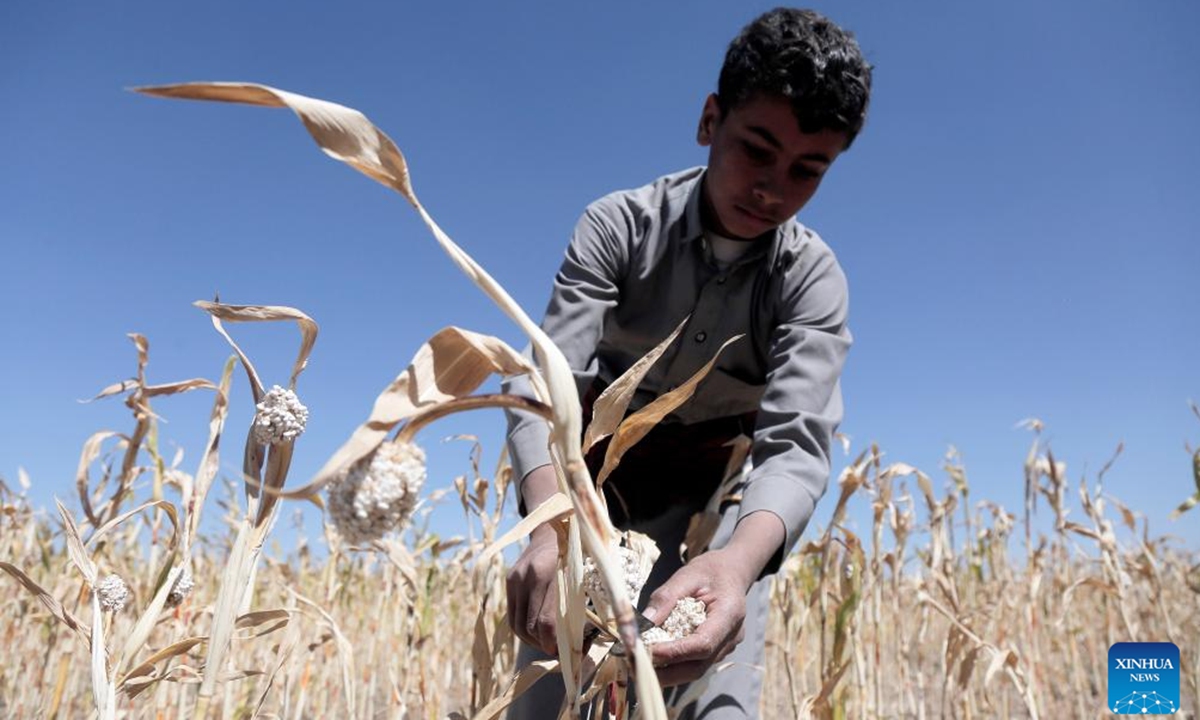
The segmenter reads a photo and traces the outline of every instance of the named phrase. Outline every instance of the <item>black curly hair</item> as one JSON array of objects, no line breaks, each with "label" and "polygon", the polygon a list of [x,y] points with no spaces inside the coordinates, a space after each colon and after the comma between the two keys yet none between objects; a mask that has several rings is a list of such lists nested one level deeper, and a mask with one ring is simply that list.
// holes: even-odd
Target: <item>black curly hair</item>
[{"label": "black curly hair", "polygon": [[722,114],[760,94],[788,99],[803,132],[811,133],[826,129],[846,132],[849,146],[864,125],[871,87],[871,69],[852,34],[815,11],[780,7],[763,14],[748,24],[730,44],[718,81],[717,102]]}]

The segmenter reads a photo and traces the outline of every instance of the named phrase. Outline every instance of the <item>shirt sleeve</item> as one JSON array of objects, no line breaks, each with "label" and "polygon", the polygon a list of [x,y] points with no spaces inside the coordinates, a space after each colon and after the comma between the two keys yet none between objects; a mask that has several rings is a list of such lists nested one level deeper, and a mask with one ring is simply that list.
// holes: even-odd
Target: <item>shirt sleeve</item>
[{"label": "shirt sleeve", "polygon": [[[597,373],[596,349],[603,332],[605,316],[618,303],[620,279],[624,276],[628,261],[628,232],[618,231],[622,224],[613,220],[620,216],[611,203],[601,200],[589,206],[576,225],[563,262],[556,276],[542,328],[563,353],[575,377],[581,396],[591,385]],[[515,487],[521,516],[525,514],[520,485],[531,470],[550,463],[549,445],[549,428],[545,420],[529,413],[507,410],[508,446],[517,483]],[[504,392],[532,396],[532,388],[526,376],[510,378],[501,385]],[[527,356],[532,352],[527,345],[525,352]]]},{"label": "shirt sleeve", "polygon": [[748,476],[739,513],[739,519],[763,509],[781,518],[786,530],[786,541],[764,569],[763,575],[774,573],[799,539],[829,482],[831,441],[843,414],[839,379],[852,339],[846,324],[848,309],[848,292],[845,276],[831,253],[826,253],[814,264],[804,278],[784,283],[776,325],[769,342],[767,381],[757,417],[752,449],[752,469]]}]

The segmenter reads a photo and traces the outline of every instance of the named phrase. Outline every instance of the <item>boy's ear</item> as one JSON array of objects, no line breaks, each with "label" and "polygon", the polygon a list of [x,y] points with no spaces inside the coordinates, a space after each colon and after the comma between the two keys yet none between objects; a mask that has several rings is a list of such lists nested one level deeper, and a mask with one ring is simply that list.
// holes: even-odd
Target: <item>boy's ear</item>
[{"label": "boy's ear", "polygon": [[697,133],[697,141],[700,146],[709,146],[712,142],[716,126],[720,120],[720,108],[718,104],[716,95],[710,93],[706,98],[699,121]]}]

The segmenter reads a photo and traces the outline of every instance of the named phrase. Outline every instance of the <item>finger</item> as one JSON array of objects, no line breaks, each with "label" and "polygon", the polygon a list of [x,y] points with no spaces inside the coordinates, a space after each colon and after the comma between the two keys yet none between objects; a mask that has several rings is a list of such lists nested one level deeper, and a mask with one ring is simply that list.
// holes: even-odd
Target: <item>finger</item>
[{"label": "finger", "polygon": [[734,637],[724,646],[718,656],[717,661],[723,660],[736,649],[745,638],[745,629],[743,624],[738,630]]},{"label": "finger", "polygon": [[686,567],[677,572],[657,589],[651,596],[646,608],[643,613],[647,618],[656,624],[661,624],[676,606],[680,599],[694,595],[700,589],[695,580],[686,570]]},{"label": "finger", "polygon": [[713,666],[721,662],[731,655],[744,639],[744,630],[739,630],[736,634],[727,641],[720,649],[712,660]]},{"label": "finger", "polygon": [[542,599],[535,589],[531,594],[523,615],[519,617],[519,623],[522,628],[524,641],[536,648],[545,651],[541,636],[541,609]]},{"label": "finger", "polygon": [[652,663],[656,667],[662,667],[704,660],[711,661],[724,644],[707,635],[702,636],[697,633],[682,639],[654,644],[651,648]]},{"label": "finger", "polygon": [[537,645],[546,655],[557,656],[557,583],[552,580],[537,605],[531,605],[530,613],[535,614],[533,630],[530,632],[537,641]]},{"label": "finger", "polygon": [[513,621],[515,614],[515,610],[516,600],[511,579],[511,577],[506,580],[506,621],[510,629],[515,629]]},{"label": "finger", "polygon": [[523,586],[510,574],[508,582],[508,624],[516,636],[523,642],[529,643],[526,633],[525,622],[528,596]]},{"label": "finger", "polygon": [[558,652],[557,637],[557,617],[553,614],[544,614],[539,616],[537,628],[540,648],[549,655],[556,656]]},{"label": "finger", "polygon": [[703,676],[713,664],[708,661],[689,661],[655,669],[661,686],[668,687],[693,682]]},{"label": "finger", "polygon": [[708,618],[690,635],[681,639],[652,646],[652,656],[655,666],[662,666],[680,664],[695,661],[711,662],[718,657],[727,646],[736,646],[742,632],[742,618],[733,619],[716,615]]}]

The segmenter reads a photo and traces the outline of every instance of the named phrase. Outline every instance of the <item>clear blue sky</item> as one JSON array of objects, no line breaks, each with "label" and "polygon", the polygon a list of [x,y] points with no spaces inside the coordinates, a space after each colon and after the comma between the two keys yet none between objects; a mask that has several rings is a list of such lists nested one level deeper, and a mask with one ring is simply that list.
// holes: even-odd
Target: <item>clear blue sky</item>
[{"label": "clear blue sky", "polygon": [[[120,400],[76,404],[135,369],[128,331],[150,338],[152,383],[217,374],[229,350],[192,302],[219,293],[226,302],[298,306],[321,323],[321,334],[299,390],[313,417],[297,448],[292,482],[308,479],[366,415],[375,396],[428,336],[449,323],[499,336],[519,347],[526,341],[450,264],[401,197],[324,157],[287,111],[152,99],[124,91],[129,86],[198,80],[251,80],[357,107],[391,135],[407,154],[418,194],[442,226],[539,318],[573,221],[591,199],[706,160],[694,141],[695,124],[731,36],[769,3],[746,3],[204,3],[5,3],[0,10],[0,138],[0,232],[7,302],[0,306],[0,475],[12,482],[20,465],[31,474],[35,502],[72,498],[79,447],[94,429],[133,427]],[[924,468],[942,485],[941,458],[952,443],[962,452],[976,499],[989,497],[1020,513],[1023,459],[1032,437],[1016,422],[1037,416],[1073,481],[1095,474],[1122,440],[1126,447],[1105,488],[1150,517],[1152,533],[1171,532],[1200,547],[1200,514],[1169,524],[1166,513],[1194,490],[1184,442],[1200,443],[1200,425],[1186,403],[1200,397],[1200,180],[1200,52],[1193,36],[1200,14],[1195,2],[818,3],[818,7],[855,32],[876,72],[869,126],[800,217],[830,242],[850,278],[855,345],[845,372],[846,431],[857,450],[876,440],[888,456]],[[438,443],[440,436],[469,431],[482,437],[490,467],[502,441],[502,416],[483,412],[426,430],[434,490],[468,469],[467,445]],[[298,337],[293,327],[234,326],[267,382],[285,382]],[[158,400],[164,436],[179,441],[194,472],[211,396]],[[234,470],[253,407],[239,373],[225,447],[225,466]],[[823,524],[834,504],[827,496],[814,521]],[[443,531],[458,532],[450,512]]]}]

